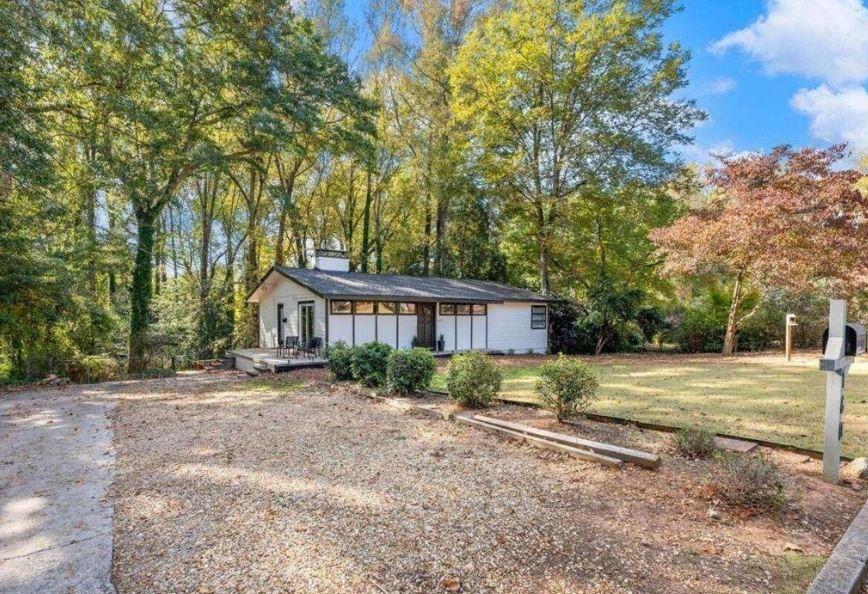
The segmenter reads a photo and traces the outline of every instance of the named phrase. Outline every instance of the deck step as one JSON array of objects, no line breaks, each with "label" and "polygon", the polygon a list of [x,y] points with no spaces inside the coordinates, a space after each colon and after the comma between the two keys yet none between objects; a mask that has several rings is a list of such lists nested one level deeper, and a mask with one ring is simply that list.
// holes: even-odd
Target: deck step
[{"label": "deck step", "polygon": [[460,414],[455,416],[455,421],[472,426],[507,437],[524,441],[534,446],[549,449],[570,455],[588,461],[599,463],[605,466],[617,468],[623,464],[622,460],[583,449],[537,437],[485,422],[468,414]]},{"label": "deck step", "polygon": [[255,369],[260,372],[267,372],[271,370],[271,368],[268,364],[261,362],[255,361],[253,364],[254,369]]},{"label": "deck step", "polygon": [[478,414],[474,418],[489,424],[499,426],[506,429],[538,438],[559,443],[582,450],[588,450],[598,454],[649,468],[657,468],[660,463],[659,455],[632,449],[594,441],[560,433],[553,432]]}]

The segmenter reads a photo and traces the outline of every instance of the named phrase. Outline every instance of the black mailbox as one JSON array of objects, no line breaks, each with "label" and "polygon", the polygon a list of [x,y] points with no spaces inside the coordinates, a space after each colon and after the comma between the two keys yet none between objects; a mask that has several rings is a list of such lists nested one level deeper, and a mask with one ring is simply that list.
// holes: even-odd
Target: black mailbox
[{"label": "black mailbox", "polygon": [[[865,354],[868,347],[865,328],[862,324],[856,323],[848,323],[845,330],[845,356],[856,356]],[[827,327],[822,334],[822,350],[825,351],[828,340],[829,332]]]}]

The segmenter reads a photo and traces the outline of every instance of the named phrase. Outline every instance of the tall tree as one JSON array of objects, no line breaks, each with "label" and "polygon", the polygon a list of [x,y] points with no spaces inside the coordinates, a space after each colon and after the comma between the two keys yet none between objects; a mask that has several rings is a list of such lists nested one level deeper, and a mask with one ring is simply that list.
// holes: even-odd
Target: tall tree
[{"label": "tall tree", "polygon": [[706,203],[699,205],[669,226],[655,231],[652,236],[667,255],[666,271],[670,273],[724,275],[734,280],[723,350],[724,355],[734,353],[739,325],[757,311],[756,307],[746,313],[739,311],[748,288],[778,287],[799,290],[820,290],[830,295],[845,295],[868,287],[868,262],[864,247],[868,241],[868,195],[856,189],[855,184],[861,177],[858,171],[837,168],[846,153],[845,146],[840,145],[824,150],[808,148],[796,150],[788,146],[777,147],[767,154],[722,158],[720,166],[709,174],[714,190]]},{"label": "tall tree", "polygon": [[516,0],[491,13],[470,33],[460,51],[451,75],[456,95],[456,112],[470,128],[478,160],[488,180],[502,191],[511,215],[527,221],[536,249],[539,288],[544,294],[550,291],[551,260],[556,241],[556,228],[568,206],[591,195],[610,194],[629,183],[660,184],[676,172],[677,164],[666,159],[672,145],[690,142],[686,132],[704,115],[689,102],[672,95],[686,85],[685,66],[688,54],[677,45],[663,46],[661,26],[674,9],[671,0],[585,2],[581,0]]}]

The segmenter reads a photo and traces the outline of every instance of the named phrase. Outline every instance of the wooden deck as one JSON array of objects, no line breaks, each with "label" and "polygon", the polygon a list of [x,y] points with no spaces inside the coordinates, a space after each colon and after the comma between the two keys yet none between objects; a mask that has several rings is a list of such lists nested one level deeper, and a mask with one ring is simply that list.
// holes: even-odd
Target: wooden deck
[{"label": "wooden deck", "polygon": [[325,359],[319,356],[311,357],[300,356],[296,357],[277,357],[277,349],[257,348],[237,349],[227,351],[226,355],[235,358],[235,367],[248,373],[265,372],[284,372],[294,368],[321,367],[325,365]]}]

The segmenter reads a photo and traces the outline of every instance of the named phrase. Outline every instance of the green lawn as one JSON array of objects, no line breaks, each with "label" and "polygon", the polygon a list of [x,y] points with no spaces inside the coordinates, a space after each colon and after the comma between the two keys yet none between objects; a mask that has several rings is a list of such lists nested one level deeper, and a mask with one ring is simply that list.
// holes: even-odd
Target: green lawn
[{"label": "green lawn", "polygon": [[[799,354],[789,363],[780,355],[762,354],[725,358],[718,355],[633,355],[593,357],[583,358],[598,369],[601,382],[599,398],[591,408],[592,412],[636,420],[672,425],[703,424],[718,431],[822,450],[823,415],[825,392],[825,373],[818,370],[818,355]],[[868,360],[861,358],[852,366],[846,387],[844,422],[844,453],[851,456],[868,455]],[[518,401],[533,401],[539,363],[530,358],[496,358],[504,373],[503,398]],[[443,390],[445,377],[442,368],[435,379],[435,386]]]}]

